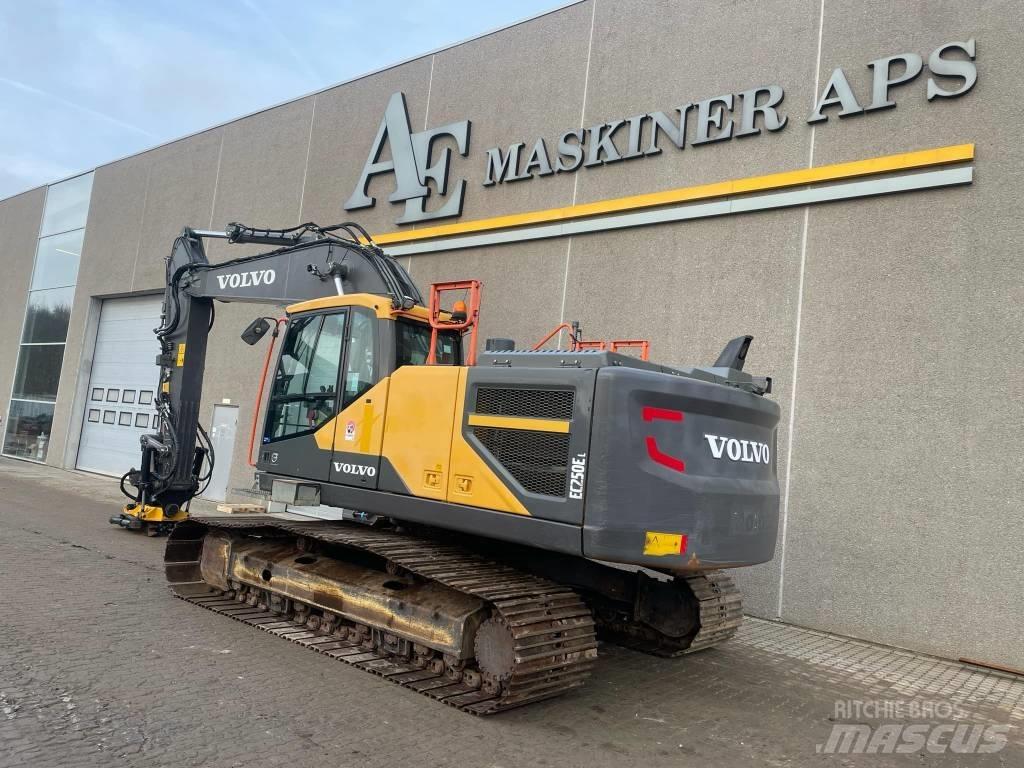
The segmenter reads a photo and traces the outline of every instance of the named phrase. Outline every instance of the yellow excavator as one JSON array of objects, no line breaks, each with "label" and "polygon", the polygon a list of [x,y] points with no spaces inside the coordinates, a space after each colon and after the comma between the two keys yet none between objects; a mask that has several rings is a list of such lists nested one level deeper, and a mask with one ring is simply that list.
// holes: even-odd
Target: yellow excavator
[{"label": "yellow excavator", "polygon": [[[725,570],[769,561],[774,555],[779,502],[775,449],[780,408],[767,398],[772,379],[743,372],[751,336],[731,340],[713,365],[677,368],[651,362],[645,342],[638,357],[581,337],[578,326],[568,326],[568,349],[521,348],[511,339],[491,338],[477,355],[480,284],[473,280],[432,285],[426,300],[403,268],[355,224],[270,230],[231,224],[224,232],[184,229],[166,263],[166,287],[159,339],[158,431],[142,436],[140,464],[120,481],[129,503],[110,521],[127,528],[169,531],[165,559],[166,577],[178,597],[312,649],[470,713],[485,715],[556,696],[583,684],[595,664],[599,637],[649,653],[677,657],[731,638],[742,621],[741,596]],[[255,480],[267,499],[266,512],[238,515],[188,514],[189,504],[208,482],[216,456],[199,419],[207,341],[216,301],[259,302],[286,307],[285,318],[257,318],[241,336],[250,345],[272,336],[257,408],[263,407]],[[202,243],[209,238],[269,246],[265,253],[210,264]]]}]

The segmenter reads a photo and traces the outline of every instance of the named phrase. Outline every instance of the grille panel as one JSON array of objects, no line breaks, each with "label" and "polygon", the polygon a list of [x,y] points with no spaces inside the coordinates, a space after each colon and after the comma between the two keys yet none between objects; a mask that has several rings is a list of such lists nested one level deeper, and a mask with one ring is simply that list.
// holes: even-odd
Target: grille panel
[{"label": "grille panel", "polygon": [[477,390],[475,411],[481,414],[517,416],[568,420],[572,419],[575,390],[481,387]]},{"label": "grille panel", "polygon": [[537,494],[560,497],[565,497],[570,434],[483,427],[473,427],[474,435],[495,458],[526,490]]}]

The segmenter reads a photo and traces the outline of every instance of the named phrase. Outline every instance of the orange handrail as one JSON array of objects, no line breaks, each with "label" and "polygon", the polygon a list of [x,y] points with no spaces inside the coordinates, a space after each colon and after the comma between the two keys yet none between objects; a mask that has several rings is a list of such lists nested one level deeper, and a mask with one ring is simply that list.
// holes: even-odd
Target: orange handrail
[{"label": "orange handrail", "polygon": [[575,338],[573,335],[573,328],[571,324],[564,322],[559,325],[546,336],[542,340],[532,347],[532,351],[540,350],[540,348],[564,329],[568,331],[572,340],[573,338],[573,349],[575,349]]},{"label": "orange handrail", "polygon": [[532,351],[537,351],[563,330],[568,330],[570,339],[569,351],[593,350],[617,352],[624,348],[640,348],[640,359],[645,361],[649,359],[650,344],[649,340],[635,339],[621,339],[608,341],[598,340],[580,340],[579,327],[577,323],[563,322],[532,347]]},{"label": "orange handrail", "polygon": [[649,340],[644,340],[628,339],[626,340],[614,340],[610,342],[610,351],[616,352],[625,347],[636,348],[640,348],[640,359],[644,361],[648,361],[649,355],[650,344]]}]

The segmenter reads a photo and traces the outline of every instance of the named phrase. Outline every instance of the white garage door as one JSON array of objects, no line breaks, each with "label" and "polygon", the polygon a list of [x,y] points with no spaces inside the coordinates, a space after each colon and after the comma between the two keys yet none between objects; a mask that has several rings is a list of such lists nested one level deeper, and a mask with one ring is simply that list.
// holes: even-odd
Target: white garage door
[{"label": "white garage door", "polygon": [[139,436],[155,428],[154,399],[158,381],[158,368],[154,363],[160,349],[152,330],[160,324],[161,297],[143,297],[103,301],[90,380],[89,393],[77,462],[77,468],[118,477],[139,464],[140,454]]}]

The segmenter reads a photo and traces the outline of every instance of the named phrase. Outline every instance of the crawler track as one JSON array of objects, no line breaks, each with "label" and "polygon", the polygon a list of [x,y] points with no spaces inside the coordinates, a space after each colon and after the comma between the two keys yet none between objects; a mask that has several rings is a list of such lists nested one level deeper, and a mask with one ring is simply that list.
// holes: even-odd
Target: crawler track
[{"label": "crawler track", "polygon": [[669,658],[692,653],[712,647],[733,637],[743,622],[742,597],[732,578],[720,571],[710,571],[683,579],[698,602],[700,630],[692,638],[681,640],[662,635],[645,626],[634,624],[626,626],[602,627],[610,640],[625,647],[642,652]]},{"label": "crawler track", "polygon": [[[382,533],[355,525],[294,522],[275,519],[270,526],[266,517],[229,519],[194,517],[178,526],[169,538],[165,563],[168,580],[176,596],[358,667],[474,715],[488,715],[562,694],[584,684],[598,654],[594,620],[586,604],[572,589],[483,558],[458,547],[400,533]],[[198,568],[205,532],[215,528],[276,537],[284,534],[373,553],[391,565],[487,601],[493,610],[488,632],[477,633],[477,654],[489,653],[489,636],[512,637],[508,668],[498,681],[484,680],[472,669],[450,669],[434,660],[396,656],[366,638],[353,638],[351,633],[325,633],[321,626],[312,630],[307,612],[296,618],[269,611],[254,593],[243,603],[244,596],[221,592],[203,582]]]}]

